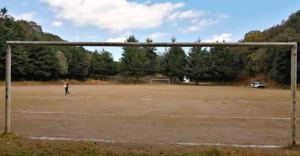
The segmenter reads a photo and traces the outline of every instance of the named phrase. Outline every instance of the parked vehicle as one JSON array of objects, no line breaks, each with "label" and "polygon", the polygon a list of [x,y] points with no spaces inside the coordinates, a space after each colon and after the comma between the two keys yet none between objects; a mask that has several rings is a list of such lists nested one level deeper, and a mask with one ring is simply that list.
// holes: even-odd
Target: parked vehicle
[{"label": "parked vehicle", "polygon": [[184,75],[183,83],[189,84],[190,83],[190,79],[185,76]]},{"label": "parked vehicle", "polygon": [[257,82],[252,82],[250,85],[251,88],[265,88],[265,85],[261,82],[255,81]]}]

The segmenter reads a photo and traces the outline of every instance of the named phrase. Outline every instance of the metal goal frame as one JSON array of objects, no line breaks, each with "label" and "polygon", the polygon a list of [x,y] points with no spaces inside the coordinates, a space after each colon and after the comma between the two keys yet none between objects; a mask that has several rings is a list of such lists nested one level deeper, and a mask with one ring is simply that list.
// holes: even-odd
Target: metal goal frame
[{"label": "metal goal frame", "polygon": [[24,46],[100,46],[111,47],[132,46],[155,47],[217,47],[286,47],[291,48],[291,79],[290,84],[291,88],[290,107],[290,141],[290,146],[296,146],[296,103],[297,81],[297,42],[240,42],[232,43],[234,42],[222,43],[216,43],[194,42],[178,42],[174,43],[164,42],[155,42],[149,43],[143,42],[139,43],[129,42],[77,42],[55,41],[6,41],[7,48],[6,51],[6,64],[5,87],[5,120],[4,133],[10,133],[11,131],[11,78],[11,46],[23,45]]}]

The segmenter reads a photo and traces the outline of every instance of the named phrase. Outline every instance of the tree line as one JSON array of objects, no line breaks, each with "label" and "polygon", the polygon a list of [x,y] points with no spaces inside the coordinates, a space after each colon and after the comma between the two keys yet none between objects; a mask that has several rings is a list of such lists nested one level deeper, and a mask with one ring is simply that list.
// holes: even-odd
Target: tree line
[{"label": "tree line", "polygon": [[[254,77],[262,77],[267,80],[272,80],[286,84],[290,82],[290,49],[284,48],[267,48],[253,47],[251,48],[239,47],[232,48],[228,47],[193,47],[186,51],[180,47],[170,47],[159,53],[156,47],[122,47],[122,55],[120,61],[114,61],[111,53],[105,50],[91,52],[81,47],[58,47],[36,46],[32,47],[28,46],[14,46],[12,56],[12,78],[15,80],[51,80],[67,78],[83,80],[94,75],[101,75],[106,76],[119,75],[138,79],[143,76],[160,74],[168,77],[174,82],[181,82],[185,77],[189,78],[197,83],[201,81],[227,82],[237,80],[245,80]],[[43,32],[42,27],[34,22],[29,22],[15,19],[7,14],[7,9],[3,7],[0,11],[0,78],[4,80],[5,72],[5,52],[6,48],[5,41],[10,40],[51,41],[63,41],[60,37],[52,34]],[[255,30],[248,32],[240,42],[286,41],[300,41],[300,10],[290,16],[288,20],[263,31]],[[132,35],[127,38],[125,42],[139,42],[135,36]],[[172,37],[170,42],[176,42],[176,38]],[[145,42],[154,42],[149,37]],[[194,42],[201,42],[200,39]]]}]

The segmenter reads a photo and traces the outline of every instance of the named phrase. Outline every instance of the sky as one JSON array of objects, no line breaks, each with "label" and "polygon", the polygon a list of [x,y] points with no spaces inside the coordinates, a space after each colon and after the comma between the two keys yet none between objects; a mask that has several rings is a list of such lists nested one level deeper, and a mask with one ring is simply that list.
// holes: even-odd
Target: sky
[{"label": "sky", "polygon": [[[156,42],[170,42],[171,37],[176,36],[178,42],[192,42],[199,39],[203,42],[213,42],[218,41],[235,42],[241,40],[245,34],[251,30],[263,30],[280,23],[288,18],[290,14],[300,10],[300,0],[0,0],[0,7],[6,6],[9,14],[20,20],[34,21],[43,27],[43,31],[58,35],[63,39],[69,41],[105,41],[116,42],[123,41],[130,35],[134,34],[139,41],[142,42],[149,37]],[[112,53],[115,60],[119,60],[122,52],[120,48],[115,48],[103,47]],[[98,47],[88,47],[89,50],[94,50]],[[165,50],[161,48],[158,51],[162,52]]]}]

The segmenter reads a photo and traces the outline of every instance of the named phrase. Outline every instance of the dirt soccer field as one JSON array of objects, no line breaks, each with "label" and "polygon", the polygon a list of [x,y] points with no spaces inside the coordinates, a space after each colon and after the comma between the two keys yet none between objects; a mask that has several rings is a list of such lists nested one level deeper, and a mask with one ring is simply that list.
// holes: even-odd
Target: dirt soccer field
[{"label": "dirt soccer field", "polygon": [[[71,96],[64,96],[64,90],[62,85],[47,85],[43,86],[13,86],[12,113],[12,131],[17,134],[38,139],[42,137],[50,137],[45,139],[69,139],[90,140],[109,142],[134,143],[199,145],[206,144],[266,145],[286,145],[289,140],[289,118],[290,108],[289,101],[290,91],[282,89],[253,89],[245,87],[213,86],[194,86],[160,85],[153,86],[147,85],[72,85],[70,89]],[[2,132],[4,125],[4,89],[2,85],[1,90],[0,127]],[[296,140],[300,141],[299,136]]]}]

